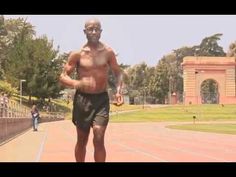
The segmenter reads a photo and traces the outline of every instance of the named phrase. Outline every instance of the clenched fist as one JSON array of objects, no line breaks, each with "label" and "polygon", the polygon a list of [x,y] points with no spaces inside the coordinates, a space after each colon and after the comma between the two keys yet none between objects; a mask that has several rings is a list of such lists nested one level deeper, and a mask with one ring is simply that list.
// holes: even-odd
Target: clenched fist
[{"label": "clenched fist", "polygon": [[121,94],[117,93],[115,95],[115,101],[113,101],[113,104],[116,106],[120,106],[124,104],[124,98]]}]

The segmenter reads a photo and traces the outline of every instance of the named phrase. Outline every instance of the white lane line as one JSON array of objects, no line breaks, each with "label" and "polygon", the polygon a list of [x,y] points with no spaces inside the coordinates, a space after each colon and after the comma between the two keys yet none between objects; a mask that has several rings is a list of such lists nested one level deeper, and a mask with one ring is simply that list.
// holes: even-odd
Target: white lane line
[{"label": "white lane line", "polygon": [[124,144],[116,142],[115,143],[129,150],[131,150],[138,153],[143,154],[147,156],[151,157],[158,160],[162,162],[169,162],[165,160],[161,158],[160,158],[153,154],[148,152],[146,152],[142,150],[138,150],[137,148],[133,148]]},{"label": "white lane line", "polygon": [[[177,147],[173,147],[173,145],[166,145],[165,143],[165,147],[167,147],[167,148],[179,151],[186,153],[194,154],[194,155],[206,157],[210,159],[212,159],[223,162],[230,162],[226,160],[221,158],[216,157],[209,155],[205,154],[208,152],[204,153],[191,150],[188,149],[188,151],[185,146],[185,149],[184,149]],[[147,144],[151,141],[146,139],[148,138],[147,137],[150,139],[151,137],[152,141],[154,139],[160,142],[163,142],[164,141],[168,143],[171,141],[180,145],[181,147],[181,140],[175,140],[171,138],[170,137],[165,135],[164,137],[162,134],[162,137],[152,136],[154,135],[148,135],[150,136],[142,136],[144,137],[139,139],[136,141],[145,142],[143,143]],[[187,143],[183,141],[182,144],[184,143],[185,144],[190,145],[188,144]],[[143,135],[138,135],[141,136]],[[177,137],[180,138],[182,137]]]},{"label": "white lane line", "polygon": [[[143,138],[136,139],[138,140],[136,141],[143,142],[146,144],[148,144],[150,143],[150,139],[151,137],[151,142],[152,144],[154,139],[158,141],[159,142],[164,142],[162,141],[169,143],[174,142],[172,143],[177,143],[177,146],[182,144],[180,140],[175,140],[170,137],[171,136],[166,136],[162,131],[162,136],[159,137],[151,135],[146,136],[139,134],[138,136]],[[192,154],[198,156],[200,156],[214,160],[224,162],[229,162],[229,161],[219,157],[212,156],[207,154],[207,152],[205,153],[192,150],[186,149],[185,147],[185,149],[178,147],[173,147],[173,145],[165,145],[165,147],[188,154]],[[187,143],[183,141],[182,143],[189,145]],[[127,135],[131,136],[129,132]],[[178,136],[176,136],[179,138],[182,138]],[[146,151],[141,151],[144,152]],[[195,145],[194,146],[195,148]]]},{"label": "white lane line", "polygon": [[47,130],[44,134],[43,140],[41,142],[39,150],[37,154],[35,162],[39,162],[42,154],[45,142],[47,138],[48,133]]}]

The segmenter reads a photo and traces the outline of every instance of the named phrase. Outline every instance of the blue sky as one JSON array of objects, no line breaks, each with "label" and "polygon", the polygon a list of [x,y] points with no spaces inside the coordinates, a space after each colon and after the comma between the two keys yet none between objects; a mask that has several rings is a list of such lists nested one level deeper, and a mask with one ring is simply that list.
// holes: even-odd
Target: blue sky
[{"label": "blue sky", "polygon": [[27,17],[27,21],[35,26],[36,35],[39,36],[46,34],[48,38],[53,40],[55,48],[59,45],[61,53],[79,49],[86,41],[86,38],[83,32],[84,24],[87,19],[93,18],[97,18],[101,21],[103,30],[101,38],[101,41],[113,48],[116,53],[118,53],[118,63],[133,65],[138,64],[144,61],[150,66],[155,66],[159,59],[173,50],[185,46],[199,45],[203,38],[219,33],[223,34],[219,43],[224,49],[226,53],[230,44],[230,43],[236,41],[236,15],[3,15],[7,18]]}]

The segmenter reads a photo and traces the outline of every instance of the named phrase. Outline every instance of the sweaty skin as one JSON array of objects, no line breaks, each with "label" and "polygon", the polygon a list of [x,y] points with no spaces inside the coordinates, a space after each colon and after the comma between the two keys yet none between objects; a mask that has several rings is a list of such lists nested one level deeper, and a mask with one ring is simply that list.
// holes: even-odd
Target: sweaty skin
[{"label": "sweaty skin", "polygon": [[[103,44],[99,43],[98,48],[94,49],[90,47],[86,44],[80,51],[76,51],[71,53],[68,59],[68,63],[65,64],[63,72],[61,76],[61,81],[66,85],[78,89],[82,92],[87,93],[100,93],[106,91],[107,88],[108,72],[110,66],[116,76],[120,77],[121,72],[117,63],[114,52],[110,48],[103,45]],[[69,77],[71,73],[76,67],[77,69],[78,80],[74,80]],[[121,85],[118,85],[118,91],[120,91]]]},{"label": "sweaty skin", "polygon": [[[117,79],[117,93],[115,94],[117,105],[123,104],[123,99],[121,95],[122,79],[122,73],[117,62],[115,54],[113,50],[105,45],[99,41],[100,35],[99,30],[101,31],[100,27],[100,23],[96,21],[92,21],[85,23],[85,29],[84,31],[87,36],[88,42],[83,46],[81,50],[72,52],[71,53],[68,58],[68,62],[65,64],[63,72],[60,77],[60,80],[63,84],[73,88],[78,89],[82,92],[87,93],[100,93],[106,91],[107,87],[108,72],[109,66],[113,72]],[[76,67],[78,78],[77,80],[71,79],[70,75]]]},{"label": "sweaty skin", "polygon": [[[78,90],[80,98],[89,100],[89,102],[93,104],[92,110],[87,112],[83,110],[84,107],[82,105],[78,100],[80,99],[74,99],[73,114],[75,110],[76,115],[72,114],[76,121],[80,118],[80,122],[75,124],[77,132],[77,142],[75,148],[75,157],[77,162],[85,162],[86,148],[88,141],[90,129],[86,130],[81,127],[87,126],[84,120],[94,115],[92,124],[91,125],[93,129],[94,160],[97,162],[104,162],[106,158],[106,151],[104,141],[104,137],[108,122],[109,118],[109,101],[107,93],[102,93],[107,91],[107,83],[109,75],[109,67],[113,73],[117,80],[116,87],[115,101],[117,106],[122,105],[124,101],[121,91],[123,80],[123,75],[119,66],[117,62],[115,54],[113,50],[109,47],[99,41],[100,37],[102,31],[100,22],[95,19],[86,22],[84,32],[87,38],[87,42],[80,50],[71,52],[65,65],[63,71],[60,76],[60,82],[64,85]],[[99,97],[101,104],[104,103],[102,108],[98,107],[92,98],[98,98],[98,94],[99,95],[104,97]],[[70,75],[76,68],[77,74],[77,79],[72,79]],[[93,110],[99,111],[94,114]],[[89,93],[86,97],[84,93]],[[86,116],[84,118],[83,115],[86,112]],[[80,106],[83,107],[83,108],[78,108]],[[100,123],[103,121],[105,124]],[[106,97],[103,95],[107,95]]]}]

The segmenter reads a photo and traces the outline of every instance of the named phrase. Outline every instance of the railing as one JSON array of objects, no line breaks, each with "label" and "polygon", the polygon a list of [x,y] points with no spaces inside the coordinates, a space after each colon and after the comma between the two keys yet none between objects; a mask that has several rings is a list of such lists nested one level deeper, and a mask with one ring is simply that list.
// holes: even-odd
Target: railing
[{"label": "railing", "polygon": [[[10,102],[6,105],[1,105],[0,103],[0,145],[6,142],[17,135],[31,128],[32,126],[32,119],[30,111],[31,111],[29,108],[12,101],[8,101]],[[64,120],[65,116],[65,114],[60,112],[40,112],[40,118],[39,123],[55,121],[62,120]]]},{"label": "railing", "polygon": [[10,100],[8,104],[3,104],[5,105],[0,104],[0,118],[23,118],[30,117],[29,112],[30,114],[30,109],[27,107],[23,106],[16,102]]}]

